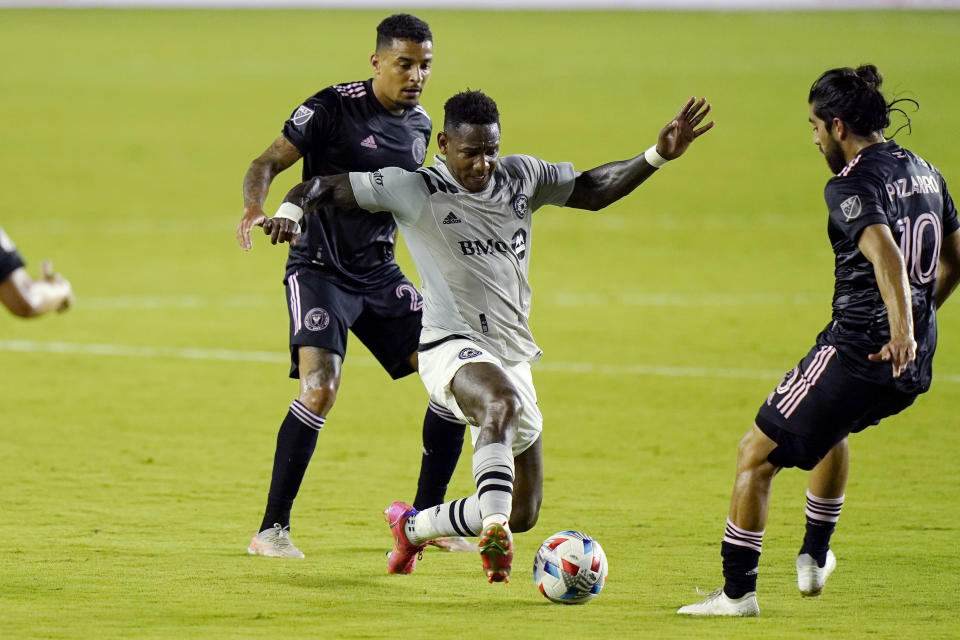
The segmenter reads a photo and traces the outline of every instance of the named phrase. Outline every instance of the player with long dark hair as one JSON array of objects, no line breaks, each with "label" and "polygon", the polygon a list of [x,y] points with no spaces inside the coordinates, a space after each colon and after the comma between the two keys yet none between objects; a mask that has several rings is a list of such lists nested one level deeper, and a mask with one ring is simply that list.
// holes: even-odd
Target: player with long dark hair
[{"label": "player with long dark hair", "polygon": [[679,608],[680,615],[753,616],[760,614],[756,598],[757,573],[772,481],[781,468],[796,467],[810,471],[806,500],[806,533],[796,561],[798,588],[803,596],[818,596],[838,563],[829,543],[841,510],[848,473],[848,437],[908,407],[930,387],[937,336],[936,310],[943,305],[960,280],[960,222],[943,177],[933,165],[883,135],[897,102],[889,103],[880,90],[882,78],[875,65],[831,69],[820,76],[809,91],[808,104],[814,140],[835,176],[826,183],[825,198],[829,214],[828,235],[835,254],[835,285],[832,320],[819,335],[813,348],[770,394],[739,444],[736,479],[722,547],[724,585],[702,602]]}]

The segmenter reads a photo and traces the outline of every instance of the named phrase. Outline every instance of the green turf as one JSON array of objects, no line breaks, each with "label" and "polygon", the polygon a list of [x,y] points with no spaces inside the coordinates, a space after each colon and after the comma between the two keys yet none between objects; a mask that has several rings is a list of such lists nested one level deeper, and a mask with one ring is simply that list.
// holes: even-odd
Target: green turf
[{"label": "green turf", "polygon": [[[539,525],[518,537],[514,580],[508,585],[486,585],[476,558],[429,551],[413,577],[386,576],[383,553],[390,541],[378,511],[391,500],[412,497],[419,458],[419,427],[426,396],[415,377],[393,384],[356,341],[351,346],[340,393],[294,511],[294,534],[308,559],[293,563],[248,557],[244,550],[265,502],[275,432],[296,387],[285,376],[286,315],[281,285],[283,251],[261,243],[244,255],[233,240],[243,173],[301,99],[327,84],[366,77],[374,27],[383,12],[280,12],[4,11],[0,13],[0,221],[33,265],[50,256],[76,287],[78,304],[69,314],[26,323],[0,314],[0,540],[0,638],[669,638],[955,638],[960,569],[956,410],[960,397],[960,301],[945,308],[935,387],[907,413],[854,438],[847,504],[834,542],[840,565],[821,600],[800,599],[792,564],[802,534],[804,474],[786,471],[776,482],[759,582],[760,620],[679,620],[673,610],[719,582],[719,543],[730,490],[735,443],[779,375],[804,354],[828,317],[833,272],[821,191],[829,172],[812,144],[805,100],[809,84],[827,67],[873,61],[886,74],[888,91],[920,99],[913,135],[900,139],[960,181],[960,156],[954,134],[960,77],[957,13],[423,13],[437,34],[435,71],[424,104],[439,122],[443,100],[459,88],[481,88],[497,98],[503,114],[504,153],[525,152],[584,168],[641,152],[688,96],[706,94],[714,104],[718,128],[634,195],[600,215],[548,209],[537,214],[533,247],[534,329],[546,356],[535,372],[545,420],[546,493]],[[538,542],[565,527],[586,530],[602,543],[609,557],[610,578],[600,598],[585,607],[552,606],[535,591],[529,571]],[[449,494],[472,492],[466,453]],[[156,348],[128,355],[98,354],[92,345],[103,345]],[[299,172],[279,177],[267,209],[273,209]],[[264,363],[224,359],[266,351]],[[58,341],[71,353],[33,353]]]}]

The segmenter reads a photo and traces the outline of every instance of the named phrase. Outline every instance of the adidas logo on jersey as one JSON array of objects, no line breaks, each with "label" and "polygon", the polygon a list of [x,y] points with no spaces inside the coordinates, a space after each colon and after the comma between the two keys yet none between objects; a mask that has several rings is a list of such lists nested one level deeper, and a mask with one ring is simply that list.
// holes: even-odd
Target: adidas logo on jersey
[{"label": "adidas logo on jersey", "polygon": [[452,211],[442,220],[442,224],[446,225],[451,224],[458,224],[462,222],[459,218],[458,219]]},{"label": "adidas logo on jersey", "polygon": [[361,146],[372,149],[378,149],[377,145],[373,135],[369,135],[367,138],[363,139],[360,143]]}]

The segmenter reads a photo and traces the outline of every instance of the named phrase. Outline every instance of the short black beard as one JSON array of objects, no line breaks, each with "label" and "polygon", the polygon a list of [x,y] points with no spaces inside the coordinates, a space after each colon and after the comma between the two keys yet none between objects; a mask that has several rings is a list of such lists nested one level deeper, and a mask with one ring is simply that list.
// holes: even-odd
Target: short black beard
[{"label": "short black beard", "polygon": [[836,174],[843,170],[847,163],[842,149],[838,144],[834,144],[829,148],[824,150],[825,159],[831,171]]}]

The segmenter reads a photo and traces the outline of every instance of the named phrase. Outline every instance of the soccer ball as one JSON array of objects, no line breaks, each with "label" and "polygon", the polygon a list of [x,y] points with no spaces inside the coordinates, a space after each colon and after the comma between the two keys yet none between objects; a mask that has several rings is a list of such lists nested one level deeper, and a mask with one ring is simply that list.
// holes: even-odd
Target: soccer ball
[{"label": "soccer ball", "polygon": [[608,569],[606,557],[599,543],[585,533],[574,531],[564,531],[555,534],[546,539],[540,547],[535,557],[533,571],[534,580],[540,592],[552,602],[566,604],[584,604],[599,594],[605,583]]}]

